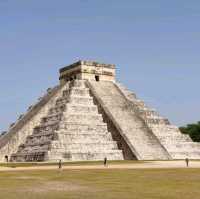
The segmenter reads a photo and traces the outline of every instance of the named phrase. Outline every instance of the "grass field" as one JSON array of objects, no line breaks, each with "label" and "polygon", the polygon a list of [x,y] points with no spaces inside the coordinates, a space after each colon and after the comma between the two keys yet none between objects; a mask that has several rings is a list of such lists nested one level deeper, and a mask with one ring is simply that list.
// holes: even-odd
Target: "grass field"
[{"label": "grass field", "polygon": [[13,199],[88,199],[183,199],[200,198],[200,169],[139,169],[141,170],[133,169],[134,170],[123,169],[115,170],[66,170],[60,171],[56,170],[34,171],[24,171],[0,172],[0,198]]}]

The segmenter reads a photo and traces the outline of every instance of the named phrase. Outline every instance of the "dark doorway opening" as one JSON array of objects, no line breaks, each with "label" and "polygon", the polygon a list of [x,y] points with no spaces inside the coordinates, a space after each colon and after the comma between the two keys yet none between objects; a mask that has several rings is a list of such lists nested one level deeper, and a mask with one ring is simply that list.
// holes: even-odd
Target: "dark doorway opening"
[{"label": "dark doorway opening", "polygon": [[99,81],[99,76],[96,75],[95,78],[96,81]]}]

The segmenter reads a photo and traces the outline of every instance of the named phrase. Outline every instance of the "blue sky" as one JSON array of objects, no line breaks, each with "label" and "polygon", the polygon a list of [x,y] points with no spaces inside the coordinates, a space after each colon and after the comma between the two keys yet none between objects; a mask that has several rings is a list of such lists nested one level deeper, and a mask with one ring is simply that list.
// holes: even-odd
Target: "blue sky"
[{"label": "blue sky", "polygon": [[58,69],[80,59],[91,60],[108,63],[113,63],[117,65],[117,76],[120,81],[129,88],[134,91],[152,107],[156,108],[162,115],[168,117],[173,124],[182,125],[200,120],[200,94],[199,90],[200,78],[200,0],[189,0],[142,0],[138,1],[134,0],[54,0],[0,0],[0,108],[0,130],[6,130],[9,125],[44,93],[47,88],[58,84]]}]

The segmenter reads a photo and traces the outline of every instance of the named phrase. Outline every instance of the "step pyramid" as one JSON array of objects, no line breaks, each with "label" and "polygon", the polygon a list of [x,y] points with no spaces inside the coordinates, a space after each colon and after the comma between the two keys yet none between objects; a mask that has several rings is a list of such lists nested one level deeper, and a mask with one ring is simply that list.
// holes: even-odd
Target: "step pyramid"
[{"label": "step pyramid", "polygon": [[194,143],[188,135],[181,134],[178,128],[170,123],[169,120],[159,115],[157,111],[150,108],[132,92],[115,80],[115,65],[88,61],[79,61],[60,70],[60,84],[46,93],[36,104],[31,106],[24,115],[20,116],[16,123],[12,124],[8,132],[0,136],[0,161],[4,162],[7,156],[10,161],[17,162],[46,161],[59,161],[57,160],[70,161],[102,160],[106,157],[110,160],[137,159],[138,160],[164,160],[183,159],[187,158],[194,159],[200,159],[200,143]]},{"label": "step pyramid", "polygon": [[93,99],[90,95],[88,87],[86,88],[84,80],[77,80],[67,84],[62,96],[56,100],[55,105],[51,108],[49,110],[47,115],[41,119],[40,125],[35,127],[32,135],[28,136],[25,142],[19,146],[17,152],[11,155],[11,161],[18,161],[22,162],[27,161],[55,161],[60,159],[65,161],[70,160],[102,160],[106,157],[111,160],[122,160],[123,156],[122,151],[118,149],[117,143],[113,141],[111,133],[108,131],[107,126],[103,121],[102,115],[98,113],[97,106],[93,104]]}]

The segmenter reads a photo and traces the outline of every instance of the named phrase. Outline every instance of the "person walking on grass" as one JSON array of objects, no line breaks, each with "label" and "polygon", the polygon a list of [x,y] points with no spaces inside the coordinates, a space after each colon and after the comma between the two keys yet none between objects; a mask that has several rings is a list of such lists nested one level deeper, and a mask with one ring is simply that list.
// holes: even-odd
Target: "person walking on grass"
[{"label": "person walking on grass", "polygon": [[5,155],[6,164],[7,162],[8,164],[9,160],[8,155]]},{"label": "person walking on grass", "polygon": [[61,168],[62,170],[62,160],[59,160],[58,166],[60,170]]},{"label": "person walking on grass", "polygon": [[189,166],[189,159],[187,158],[185,159],[186,165],[188,168]]},{"label": "person walking on grass", "polygon": [[105,157],[104,160],[104,167],[107,166],[107,157]]}]

